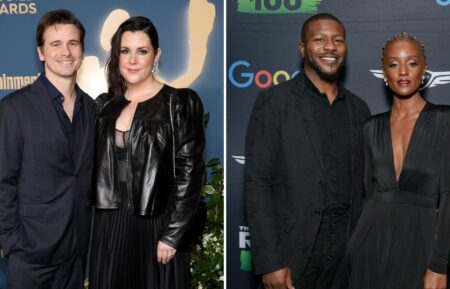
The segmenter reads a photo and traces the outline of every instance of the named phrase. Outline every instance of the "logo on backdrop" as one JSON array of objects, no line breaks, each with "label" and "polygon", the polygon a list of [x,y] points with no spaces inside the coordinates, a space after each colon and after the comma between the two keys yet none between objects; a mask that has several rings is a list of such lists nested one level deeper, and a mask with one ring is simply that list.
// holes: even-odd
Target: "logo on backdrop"
[{"label": "logo on backdrop", "polygon": [[228,78],[231,83],[236,87],[241,88],[246,88],[254,84],[260,88],[269,88],[272,84],[277,85],[282,82],[290,79],[296,76],[299,72],[298,70],[293,72],[291,74],[284,70],[280,70],[273,72],[266,70],[253,71],[251,64],[247,61],[243,60],[239,60],[231,64],[228,71]]},{"label": "logo on backdrop", "polygon": [[436,0],[437,4],[442,5],[440,6],[445,6],[450,5],[450,0]]},{"label": "logo on backdrop", "polygon": [[[187,87],[201,75],[206,60],[208,44],[208,39],[214,27],[214,22],[216,14],[215,9],[215,5],[205,0],[189,0],[188,15],[186,25],[187,26],[188,40],[190,54],[187,66],[184,73],[168,84],[174,87]],[[105,69],[100,62],[99,57],[89,55],[84,57],[84,61],[77,75],[77,81],[80,87],[90,95],[95,98],[100,94],[107,91],[107,84],[105,74]],[[116,9],[111,12],[105,20],[99,37],[99,41],[106,54],[110,49],[110,39],[121,23],[130,17],[128,11],[121,9]],[[167,82],[163,78],[158,75],[158,79],[163,82]]]},{"label": "logo on backdrop", "polygon": [[2,73],[0,77],[0,90],[16,90],[26,86],[30,84],[36,80],[39,77],[40,73],[36,75],[26,76],[17,76],[7,75],[6,73]]},{"label": "logo on backdrop", "polygon": [[[426,74],[425,75],[425,82],[421,87],[421,89],[427,88],[430,87],[430,88],[450,83],[450,71],[432,72],[434,71],[427,70]],[[382,79],[384,79],[384,73],[380,70],[370,70],[371,73],[376,77]]]},{"label": "logo on backdrop", "polygon": [[252,264],[250,247],[250,236],[249,227],[247,226],[239,226],[239,238],[240,260],[240,269],[244,271],[251,271],[252,269]]},{"label": "logo on backdrop", "polygon": [[301,13],[316,13],[318,6],[322,0],[238,0],[238,7],[237,11],[241,13],[248,13],[271,14]]},{"label": "logo on backdrop", "polygon": [[0,15],[17,15],[32,14],[36,14],[37,12],[37,8],[36,3],[32,0],[0,0]]}]

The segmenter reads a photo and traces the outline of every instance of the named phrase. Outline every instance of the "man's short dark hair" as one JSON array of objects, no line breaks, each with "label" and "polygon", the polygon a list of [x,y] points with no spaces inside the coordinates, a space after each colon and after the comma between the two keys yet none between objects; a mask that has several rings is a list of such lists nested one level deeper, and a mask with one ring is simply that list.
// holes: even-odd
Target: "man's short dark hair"
[{"label": "man's short dark hair", "polygon": [[80,33],[80,43],[84,52],[84,45],[85,29],[81,22],[75,17],[73,13],[67,10],[61,9],[60,10],[56,10],[48,12],[42,16],[38,23],[36,33],[36,42],[38,47],[41,47],[44,43],[43,35],[46,29],[54,25],[61,24],[71,24],[75,25],[78,29]]},{"label": "man's short dark hair", "polygon": [[327,13],[320,13],[312,16],[305,21],[302,27],[301,34],[301,40],[303,43],[306,37],[307,31],[311,23],[320,20],[332,20],[340,24],[343,28],[345,34],[345,28],[343,24],[338,18],[331,14]]}]

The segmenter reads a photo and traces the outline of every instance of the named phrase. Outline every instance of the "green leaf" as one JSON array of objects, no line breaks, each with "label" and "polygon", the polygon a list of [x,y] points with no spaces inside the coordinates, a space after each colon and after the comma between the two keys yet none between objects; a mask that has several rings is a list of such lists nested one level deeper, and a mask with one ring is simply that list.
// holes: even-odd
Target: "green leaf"
[{"label": "green leaf", "polygon": [[216,166],[220,164],[219,161],[221,160],[218,158],[214,158],[210,160],[204,165],[209,168],[210,168],[214,166]]},{"label": "green leaf", "polygon": [[210,185],[205,185],[203,188],[204,193],[207,194],[211,195],[216,194],[216,191],[214,187]]},{"label": "green leaf", "polygon": [[205,114],[204,113],[203,120],[204,124],[206,127],[209,121],[210,117],[210,116],[209,112]]}]

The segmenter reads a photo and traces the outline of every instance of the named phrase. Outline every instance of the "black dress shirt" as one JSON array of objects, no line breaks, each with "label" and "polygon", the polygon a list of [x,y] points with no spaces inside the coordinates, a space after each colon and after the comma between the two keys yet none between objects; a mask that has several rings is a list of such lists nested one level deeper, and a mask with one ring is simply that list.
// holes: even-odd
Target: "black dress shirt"
[{"label": "black dress shirt", "polygon": [[331,105],[326,94],[321,93],[308,79],[306,82],[312,93],[308,93],[313,116],[319,129],[319,135],[321,143],[321,153],[324,161],[325,173],[327,180],[327,185],[325,191],[325,212],[333,210],[348,209],[350,205],[351,185],[351,144],[350,123],[347,100],[344,96],[342,85],[339,85],[338,95]]},{"label": "black dress shirt", "polygon": [[68,149],[75,167],[76,161],[81,153],[82,142],[87,120],[85,119],[83,109],[82,93],[79,87],[76,85],[76,97],[72,120],[71,122],[63,107],[64,96],[58,90],[47,78],[45,75],[41,75],[42,81],[48,92],[53,105],[58,116],[59,122],[63,132],[67,139],[68,143]]}]

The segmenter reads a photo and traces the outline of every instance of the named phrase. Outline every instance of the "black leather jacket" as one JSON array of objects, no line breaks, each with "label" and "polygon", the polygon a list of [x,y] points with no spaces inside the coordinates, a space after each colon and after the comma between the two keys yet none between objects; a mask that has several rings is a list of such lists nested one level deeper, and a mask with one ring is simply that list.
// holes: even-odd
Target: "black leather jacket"
[{"label": "black leather jacket", "polygon": [[[131,127],[127,148],[128,153],[127,162],[127,182],[129,201],[128,208],[133,210],[135,214],[154,216],[165,213],[167,217],[167,226],[162,232],[160,240],[173,247],[179,246],[186,229],[198,203],[203,182],[204,170],[203,150],[205,142],[203,120],[203,107],[200,99],[196,93],[189,89],[176,89],[165,85],[159,93],[151,99],[141,102],[137,107]],[[96,157],[96,207],[103,209],[115,209],[120,207],[120,202],[117,162],[115,150],[115,123],[122,110],[129,102],[124,98],[115,103],[108,99],[108,94],[103,94],[97,98]],[[172,117],[175,134],[172,134],[170,107],[172,108]],[[174,150],[175,148],[175,180],[173,166]]]}]

